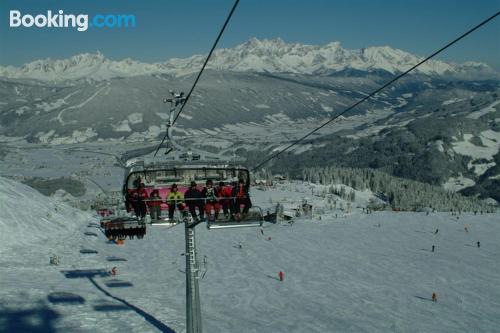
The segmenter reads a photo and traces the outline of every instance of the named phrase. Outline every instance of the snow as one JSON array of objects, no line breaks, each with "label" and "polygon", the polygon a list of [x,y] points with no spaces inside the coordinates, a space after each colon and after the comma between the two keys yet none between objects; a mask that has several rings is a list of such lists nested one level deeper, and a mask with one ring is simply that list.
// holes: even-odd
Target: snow
[{"label": "snow", "polygon": [[442,103],[443,106],[449,105],[460,102],[465,100],[467,99],[452,98],[454,99],[447,100],[443,102]]},{"label": "snow", "polygon": [[146,132],[145,137],[150,138],[155,138],[159,136],[162,132],[162,130],[160,126],[159,126],[152,125],[148,127],[148,131]]},{"label": "snow", "polygon": [[129,125],[129,121],[130,120],[127,119],[123,120],[116,125],[112,124],[113,130],[113,131],[118,132],[131,132],[132,130]]},{"label": "snow", "polygon": [[[300,220],[291,227],[275,225],[266,227],[262,236],[256,229],[227,230],[218,232],[197,228],[199,255],[207,258],[207,275],[200,281],[203,323],[206,332],[294,332],[367,331],[371,332],[408,331],[443,332],[493,331],[500,323],[496,315],[495,305],[500,293],[495,287],[499,269],[495,262],[500,249],[496,242],[500,229],[493,217],[462,216],[467,222],[456,223],[446,214],[391,213],[385,212],[368,215],[359,214],[340,219]],[[55,333],[77,329],[83,332],[127,331],[132,332],[185,331],[184,314],[184,239],[182,227],[152,229],[143,241],[128,241],[121,247],[107,243],[97,229],[87,226],[93,219],[89,217],[89,221],[81,221],[74,234],[65,238],[22,248],[24,256],[8,255],[1,258],[5,273],[0,281],[0,295],[5,304],[0,311],[0,318],[14,326],[14,318],[30,313],[34,321],[22,324],[34,328],[49,323]],[[57,267],[47,266],[48,256],[52,251],[60,255],[62,263]],[[99,272],[106,272],[117,266],[118,276],[100,276]],[[439,296],[437,304],[427,301],[433,291]],[[285,271],[285,282],[276,279],[278,270]],[[96,250],[97,254],[80,254],[79,249]],[[464,233],[460,223],[469,224],[470,234]],[[481,238],[482,249],[472,247],[475,240]],[[431,254],[429,248],[434,243],[438,252]],[[95,232],[98,236],[85,236],[85,232]],[[436,227],[440,230],[438,236],[431,233]],[[47,313],[57,313],[51,321]],[[235,244],[243,244],[241,249],[234,248]],[[80,297],[84,302],[71,302]],[[279,189],[272,193],[279,198]]]},{"label": "snow", "polygon": [[209,129],[205,129],[202,131],[210,135],[218,135],[218,132],[214,130]]},{"label": "snow", "polygon": [[[344,49],[339,42],[333,42],[323,45],[309,45],[297,43],[286,43],[280,38],[269,40],[252,38],[246,42],[232,48],[216,49],[206,68],[221,70],[294,73],[320,75],[350,69],[366,71],[384,70],[394,74],[405,71],[420,61],[422,57],[388,46],[374,46],[361,49]],[[0,67],[0,76],[11,78],[21,78],[53,81],[82,79],[102,81],[117,77],[125,77],[156,74],[164,74],[180,76],[196,72],[201,66],[206,57],[205,55],[195,55],[182,59],[174,58],[164,62],[150,64],[128,59],[117,61],[106,59],[102,53],[98,52],[93,54],[87,53],[79,54],[67,59],[53,60],[54,59],[37,60],[19,67]],[[451,74],[466,78],[473,76],[492,77],[498,76],[494,69],[485,64],[472,62],[461,64],[450,63],[442,61],[430,60],[416,69],[416,73],[431,75]]]},{"label": "snow", "polygon": [[496,163],[495,162],[481,163],[473,163],[469,162],[468,164],[468,168],[473,170],[476,175],[479,176],[483,175],[488,169],[496,165]]},{"label": "snow", "polygon": [[54,145],[63,144],[68,144],[81,143],[98,136],[98,133],[92,128],[84,128],[86,129],[78,130],[74,130],[71,137],[53,137],[50,141],[50,143]]},{"label": "snow", "polygon": [[484,115],[490,113],[491,113],[496,111],[495,106],[497,106],[500,102],[500,100],[497,100],[488,106],[478,111],[473,112],[468,115],[467,114],[467,118],[474,119],[478,119]]},{"label": "snow", "polygon": [[37,133],[36,137],[38,137],[39,141],[42,143],[48,143],[50,142],[50,138],[54,136],[55,132],[53,129],[48,132],[43,132]]},{"label": "snow", "polygon": [[158,112],[154,113],[160,118],[164,120],[168,120],[169,119],[169,115],[167,113],[163,113]]},{"label": "snow", "polygon": [[[298,144],[291,148],[290,151],[293,151],[295,155],[298,155],[308,151],[312,149],[310,148],[320,148],[326,146],[326,144],[313,144],[315,145],[309,144]],[[273,151],[276,151],[276,149],[273,149]]]},{"label": "snow", "polygon": [[448,190],[455,192],[459,191],[465,188],[475,185],[475,184],[474,180],[465,177],[461,175],[457,176],[459,177],[450,177],[447,182],[443,184],[443,187]]},{"label": "snow", "polygon": [[191,120],[193,119],[193,116],[188,115],[184,113],[183,113],[178,116],[184,119]]},{"label": "snow", "polygon": [[435,142],[436,148],[439,150],[437,151],[443,152],[445,151],[444,148],[443,144],[445,143],[441,140],[436,140]]},{"label": "snow", "polygon": [[87,128],[79,130],[73,130],[71,137],[65,136],[59,136],[55,135],[55,131],[51,130],[48,132],[39,132],[35,135],[41,143],[46,143],[54,145],[65,144],[69,144],[80,143],[88,141],[89,139],[97,137],[98,133],[92,128]]},{"label": "snow", "polygon": [[23,113],[31,108],[28,106],[23,106],[21,107],[17,109],[16,108],[16,112],[15,110],[16,114],[20,116],[20,115],[25,114]]},{"label": "snow", "polygon": [[90,218],[90,214],[85,214],[58,201],[45,196],[30,187],[0,176],[0,228],[2,231],[0,234],[0,253],[4,254],[7,251],[17,246],[28,246],[34,242],[42,242],[57,237],[62,237],[75,231],[75,228],[84,223]]},{"label": "snow", "polygon": [[81,131],[77,130],[73,131],[72,138],[74,140],[68,143],[75,143],[84,142],[93,137],[97,137],[98,133],[92,128],[86,128],[85,130]]},{"label": "snow", "polygon": [[35,104],[35,106],[42,109],[47,112],[54,110],[59,108],[65,104],[67,104],[65,100],[66,99],[58,99],[53,102],[49,103],[45,102]]},{"label": "snow", "polygon": [[321,106],[323,110],[323,111],[328,112],[332,112],[333,110],[334,109],[330,106],[326,106],[328,105],[321,104]]},{"label": "snow", "polygon": [[128,120],[130,124],[138,124],[143,122],[143,114],[141,113],[133,113],[128,116]]},{"label": "snow", "polygon": [[394,106],[394,108],[401,108],[409,103],[408,102],[408,101],[403,98],[399,97],[397,97],[397,102],[398,100],[399,104]]},{"label": "snow", "polygon": [[[207,259],[206,276],[200,280],[203,326],[207,332],[493,332],[499,327],[498,304],[500,289],[496,288],[500,269],[496,261],[500,253],[498,215],[462,215],[459,221],[447,214],[377,212],[368,216],[357,209],[353,214],[335,218],[333,212],[324,215],[322,220],[299,219],[294,225],[266,225],[262,236],[258,228],[211,231],[201,226],[196,229],[199,257]],[[184,230],[182,225],[170,229],[150,227],[144,240],[126,240],[122,247],[109,243],[94,225],[96,219],[88,214],[79,212],[12,181],[0,178],[1,267],[0,286],[0,332],[185,332]],[[295,183],[282,185],[268,191],[253,190],[254,204],[269,205],[269,199],[312,197],[310,202],[319,204],[323,199],[318,193],[322,186]],[[48,266],[49,257],[52,253],[61,257],[60,266]],[[359,192],[357,203],[362,204],[372,194]],[[286,273],[284,283],[277,280],[278,271]],[[438,303],[428,301],[433,292],[437,293]],[[113,266],[117,268],[117,276],[107,275]],[[481,249],[474,247],[475,241],[481,241]],[[436,253],[429,252],[432,245],[436,245]],[[469,233],[464,233],[464,225],[468,225]],[[85,255],[81,250],[96,251]]]},{"label": "snow", "polygon": [[475,145],[470,142],[473,136],[472,134],[464,134],[464,141],[454,142],[452,143],[454,151],[459,154],[467,156],[470,156],[474,159],[490,159],[497,154],[500,148],[500,133],[492,130],[487,130],[480,133],[479,137],[481,140],[484,147]]},{"label": "snow", "polygon": [[381,131],[392,126],[382,125],[372,125],[374,126],[370,126],[365,129],[359,131],[355,134],[352,134],[346,135],[346,137],[355,139],[359,139],[359,138],[371,136],[376,135]]}]

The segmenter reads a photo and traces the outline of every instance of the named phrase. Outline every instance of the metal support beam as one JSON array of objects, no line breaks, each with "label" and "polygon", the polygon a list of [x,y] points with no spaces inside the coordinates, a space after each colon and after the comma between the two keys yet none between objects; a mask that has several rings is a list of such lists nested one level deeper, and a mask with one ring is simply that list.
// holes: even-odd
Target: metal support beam
[{"label": "metal support beam", "polygon": [[187,217],[185,220],[185,234],[186,250],[185,254],[186,260],[186,303],[187,333],[202,333],[201,308],[199,290],[199,265],[197,258],[195,236],[195,227],[189,223]]}]

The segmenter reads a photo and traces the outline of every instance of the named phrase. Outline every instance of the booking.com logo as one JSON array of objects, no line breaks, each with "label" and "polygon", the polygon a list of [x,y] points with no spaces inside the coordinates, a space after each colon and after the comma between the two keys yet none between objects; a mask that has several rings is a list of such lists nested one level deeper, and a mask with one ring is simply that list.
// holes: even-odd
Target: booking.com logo
[{"label": "booking.com logo", "polygon": [[89,19],[89,15],[85,14],[80,14],[76,15],[72,14],[65,14],[63,10],[59,10],[55,15],[51,10],[47,10],[47,14],[39,14],[34,16],[29,14],[22,15],[19,10],[10,10],[10,26],[15,28],[20,27],[54,28],[76,28],[79,32],[87,31],[89,27],[104,28],[134,28],[136,25],[136,19],[135,15],[127,14],[97,14]]}]

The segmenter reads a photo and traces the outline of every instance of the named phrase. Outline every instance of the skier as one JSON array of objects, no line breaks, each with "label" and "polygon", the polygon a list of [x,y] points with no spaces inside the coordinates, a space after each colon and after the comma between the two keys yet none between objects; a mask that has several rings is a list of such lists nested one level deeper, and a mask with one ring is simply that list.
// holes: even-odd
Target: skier
[{"label": "skier", "polygon": [[437,234],[439,231],[439,229],[436,229],[434,233],[435,234]]},{"label": "skier", "polygon": [[157,220],[160,218],[161,212],[161,206],[162,200],[157,189],[156,189],[151,193],[150,200],[149,199],[148,204],[150,211],[151,219],[153,220]]},{"label": "skier", "polygon": [[[213,185],[212,180],[207,180],[205,188],[202,191],[202,197],[205,198],[205,208],[208,220],[216,220],[218,218],[220,210],[219,198],[219,194],[218,190]],[[212,219],[212,207],[214,210],[214,218]]]},{"label": "skier", "polygon": [[142,220],[144,219],[146,215],[147,209],[145,201],[148,197],[147,190],[146,192],[144,183],[140,183],[137,189],[133,192],[131,196],[132,204],[136,216]]},{"label": "skier", "polygon": [[169,212],[169,219],[173,219],[174,212],[176,207],[182,212],[184,210],[184,206],[183,201],[184,201],[184,197],[183,193],[179,192],[178,193],[178,189],[177,184],[174,183],[171,187],[171,190],[167,197],[167,200]]},{"label": "skier", "polygon": [[133,186],[136,188],[140,188],[139,187],[142,182],[140,175],[139,177],[135,178],[133,182]]},{"label": "skier", "polygon": [[[201,192],[197,188],[197,183],[193,181],[190,183],[190,187],[185,193],[184,198],[187,199],[186,203],[189,208],[189,211],[193,219],[197,222],[204,219],[204,207]],[[197,216],[196,211],[197,207],[199,212],[199,217]]]},{"label": "skier", "polygon": [[437,296],[435,292],[433,292],[432,295],[432,300],[433,302],[437,302]]},{"label": "skier", "polygon": [[[245,217],[252,205],[249,195],[248,190],[248,186],[244,183],[243,179],[240,179],[237,186],[233,188],[232,196],[235,197],[234,206],[234,211],[236,215],[236,219],[239,221]],[[243,209],[242,214],[240,213],[241,209],[241,205],[244,205]]]},{"label": "skier", "polygon": [[225,216],[226,220],[230,218],[230,214],[233,214],[233,201],[231,197],[232,197],[232,188],[228,183],[226,186],[224,182],[220,182],[219,185],[219,191],[220,201],[219,201],[222,206],[224,216]]}]

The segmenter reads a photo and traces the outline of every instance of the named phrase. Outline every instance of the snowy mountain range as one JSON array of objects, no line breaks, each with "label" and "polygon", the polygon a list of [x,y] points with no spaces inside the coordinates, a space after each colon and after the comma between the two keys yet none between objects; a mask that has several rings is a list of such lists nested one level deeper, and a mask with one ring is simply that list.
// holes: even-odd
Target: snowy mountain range
[{"label": "snowy mountain range", "polygon": [[[296,43],[286,43],[282,39],[262,40],[253,38],[233,48],[219,49],[215,51],[209,63],[208,68],[241,72],[293,73],[298,74],[330,75],[348,70],[371,72],[376,71],[385,71],[393,74],[405,71],[423,58],[407,52],[387,46],[352,49],[344,49],[338,41],[321,46]],[[72,80],[87,78],[98,80],[105,80],[117,77],[129,77],[142,75],[161,74],[180,76],[198,71],[207,55],[195,55],[183,59],[175,58],[162,62],[149,64],[127,58],[119,61],[107,59],[101,52],[79,54],[67,59],[55,60],[51,59],[37,60],[19,67],[8,66],[4,67],[0,66],[0,76],[8,78],[34,79],[48,81]],[[498,73],[487,64],[475,62],[468,62],[461,64],[432,60],[419,67],[414,73],[429,75],[446,75],[461,78],[498,78]]]}]

